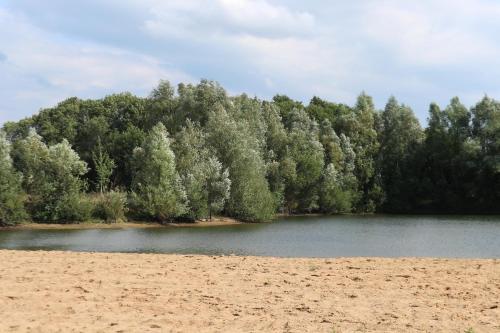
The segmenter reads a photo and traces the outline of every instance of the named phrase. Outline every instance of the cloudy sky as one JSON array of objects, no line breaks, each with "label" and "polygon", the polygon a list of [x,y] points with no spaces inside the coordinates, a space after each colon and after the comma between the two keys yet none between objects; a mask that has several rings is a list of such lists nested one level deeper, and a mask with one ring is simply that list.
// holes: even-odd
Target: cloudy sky
[{"label": "cloudy sky", "polygon": [[391,94],[413,108],[421,121],[425,122],[429,102],[434,101],[444,106],[451,97],[457,95],[469,106],[485,94],[500,98],[500,2],[495,0],[358,0],[354,1],[332,0],[171,0],[0,0],[0,123],[25,117],[68,97],[97,98],[116,92],[129,91],[145,97],[161,78],[173,82],[195,82],[202,78],[217,80],[232,93],[246,92],[267,99],[280,92],[306,102],[315,95],[337,102],[352,103],[363,89],[374,97],[377,107],[381,108]]}]

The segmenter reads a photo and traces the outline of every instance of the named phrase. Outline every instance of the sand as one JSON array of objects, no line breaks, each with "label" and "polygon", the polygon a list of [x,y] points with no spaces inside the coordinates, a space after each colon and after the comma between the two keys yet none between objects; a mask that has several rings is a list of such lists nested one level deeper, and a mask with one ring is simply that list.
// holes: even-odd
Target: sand
[{"label": "sand", "polygon": [[330,332],[464,332],[470,328],[475,332],[500,332],[500,260],[392,259],[359,258],[351,259],[288,259],[257,257],[180,255],[128,254],[11,251],[1,250],[0,255],[0,332]]},{"label": "sand", "polygon": [[207,227],[224,226],[244,224],[244,222],[228,217],[215,217],[211,220],[205,219],[192,222],[175,222],[162,224],[155,222],[133,221],[110,223],[106,223],[102,221],[91,221],[79,223],[70,223],[66,224],[58,223],[40,223],[26,222],[12,226],[7,226],[0,228],[4,230],[60,230],[75,229],[79,230],[86,229],[125,229],[158,228],[181,227]]}]

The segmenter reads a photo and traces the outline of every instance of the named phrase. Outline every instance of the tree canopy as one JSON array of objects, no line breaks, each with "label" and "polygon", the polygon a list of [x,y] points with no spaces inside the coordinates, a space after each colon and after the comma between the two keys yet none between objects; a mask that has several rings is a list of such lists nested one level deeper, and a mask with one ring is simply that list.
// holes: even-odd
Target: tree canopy
[{"label": "tree canopy", "polygon": [[128,215],[164,221],[205,218],[213,214],[222,214],[249,221],[268,221],[277,213],[449,212],[500,212],[500,102],[486,96],[469,110],[455,97],[443,108],[431,103],[427,128],[423,129],[410,108],[391,97],[383,110],[376,110],[371,97],[362,92],[353,106],[330,102],[314,96],[307,105],[280,94],[268,101],[243,95],[231,96],[216,82],[204,80],[197,84],[180,84],[177,88],[163,80],[146,99],[126,92],[95,100],[84,100],[73,97],[23,120],[4,124],[0,140],[0,224],[20,219],[25,209],[33,219],[44,221],[76,220],[85,218],[86,199],[95,192],[116,202],[119,217],[129,205]]}]

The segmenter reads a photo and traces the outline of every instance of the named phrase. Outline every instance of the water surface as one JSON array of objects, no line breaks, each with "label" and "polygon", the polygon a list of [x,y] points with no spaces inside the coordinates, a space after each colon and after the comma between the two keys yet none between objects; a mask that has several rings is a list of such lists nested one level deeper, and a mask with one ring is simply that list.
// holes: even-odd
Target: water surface
[{"label": "water surface", "polygon": [[66,230],[0,230],[0,249],[93,251],[102,252],[133,252],[203,254],[227,254],[290,257],[342,257],[365,256],[394,257],[445,257],[468,258],[500,258],[500,216],[494,216],[386,216],[377,215],[371,216],[297,217],[279,219],[273,223],[207,227],[205,228],[173,228]]}]

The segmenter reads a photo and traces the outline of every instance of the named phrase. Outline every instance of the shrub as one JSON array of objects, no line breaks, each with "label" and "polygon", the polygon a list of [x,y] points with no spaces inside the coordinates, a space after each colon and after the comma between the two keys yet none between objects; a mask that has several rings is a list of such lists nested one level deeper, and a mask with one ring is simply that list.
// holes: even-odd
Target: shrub
[{"label": "shrub", "polygon": [[92,212],[94,208],[94,204],[89,196],[84,194],[73,194],[63,199],[59,204],[59,221],[68,222],[81,222],[88,221],[92,216]]},{"label": "shrub", "polygon": [[100,194],[95,197],[94,217],[104,220],[109,223],[114,222],[125,221],[126,219],[125,214],[127,210],[127,196],[126,192],[114,191],[104,193]]}]

